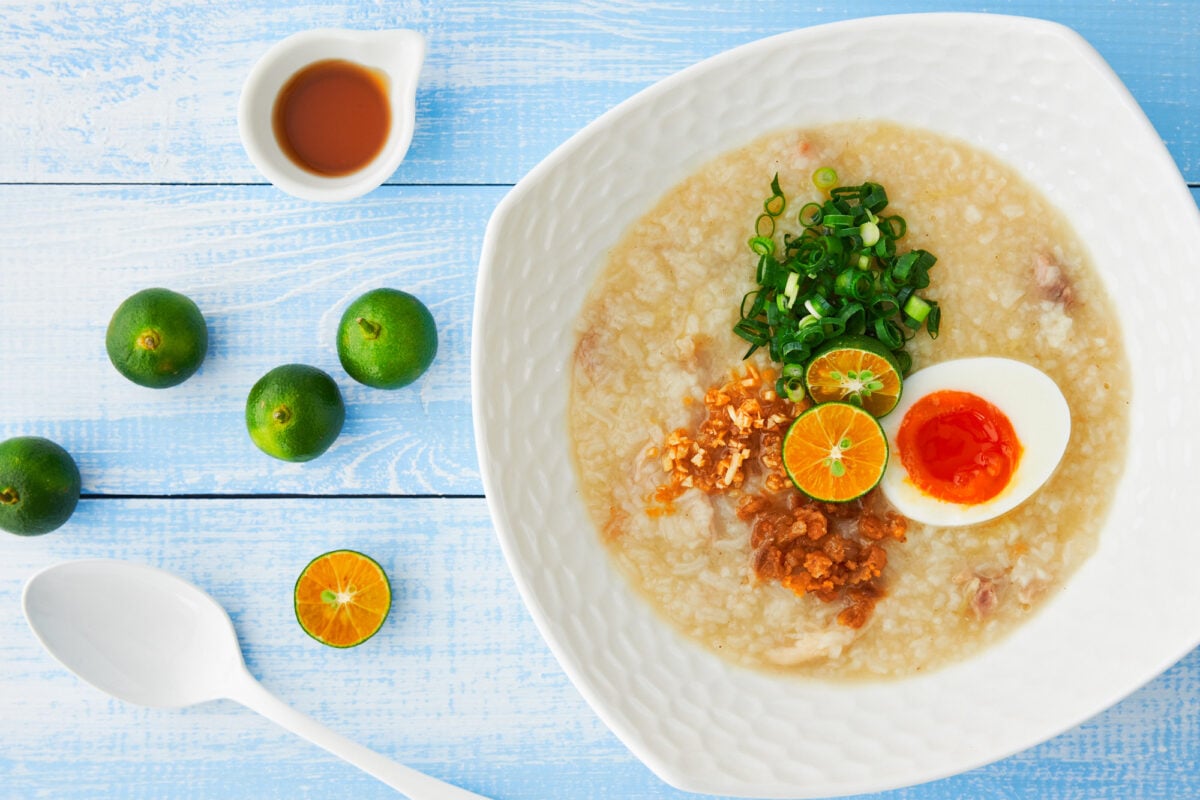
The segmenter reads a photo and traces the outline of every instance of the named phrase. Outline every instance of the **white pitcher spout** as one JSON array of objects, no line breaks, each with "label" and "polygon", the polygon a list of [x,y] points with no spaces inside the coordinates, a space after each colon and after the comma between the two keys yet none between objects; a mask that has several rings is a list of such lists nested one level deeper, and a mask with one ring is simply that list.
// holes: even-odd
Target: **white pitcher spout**
[{"label": "white pitcher spout", "polygon": [[348,32],[360,37],[364,62],[384,71],[393,85],[393,92],[413,100],[426,51],[425,39],[418,31],[404,29],[378,31]]}]

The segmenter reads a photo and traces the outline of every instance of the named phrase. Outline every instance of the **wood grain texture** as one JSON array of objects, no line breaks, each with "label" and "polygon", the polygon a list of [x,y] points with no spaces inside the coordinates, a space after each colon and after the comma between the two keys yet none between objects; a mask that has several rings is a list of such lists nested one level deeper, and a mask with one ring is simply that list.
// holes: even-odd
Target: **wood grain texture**
[{"label": "wood grain texture", "polygon": [[[252,673],[279,696],[334,728],[406,763],[500,800],[649,798],[664,800],[688,797],[660,783],[611,736],[567,681],[527,615],[503,562],[482,499],[137,500],[89,499],[60,533],[34,539],[0,538],[0,713],[7,731],[0,749],[0,797],[258,798],[395,797],[383,786],[232,703],[220,702],[182,711],[147,710],[113,701],[67,673],[39,648],[19,614],[19,588],[33,571],[63,559],[113,556],[159,565],[197,583],[230,611]],[[895,800],[979,798],[1179,798],[1200,795],[1200,654],[1199,650],[1118,706],[1038,748],[955,778],[877,796]],[[336,547],[354,547],[378,559],[392,579],[394,608],[380,633],[359,648],[342,651],[322,646],[300,631],[291,610],[293,579],[312,556]]]},{"label": "wood grain texture", "polygon": [[[469,389],[470,324],[480,243],[487,218],[508,187],[576,130],[652,82],[731,47],[794,28],[879,13],[976,10],[1048,18],[1076,29],[1107,59],[1155,124],[1200,203],[1200,8],[1193,0],[1074,0],[1050,5],[1032,0],[839,0],[829,3],[739,0],[572,0],[333,2],[254,0],[223,5],[161,0],[121,4],[0,2],[0,438],[26,433],[55,437],[79,459],[87,495],[67,527],[40,539],[0,538],[0,798],[380,798],[396,796],[375,781],[229,702],[177,712],[140,709],[109,699],[66,673],[39,648],[19,614],[20,587],[36,569],[70,557],[119,557],[161,566],[196,581],[230,610],[252,672],[281,697],[336,729],[404,762],[498,800],[683,800],[627,753],[570,686],[524,609],[502,557],[482,499],[471,428]],[[266,185],[242,152],[234,119],[241,81],[264,49],[291,32],[322,26],[415,28],[429,40],[413,148],[387,188],[336,207],[294,200]],[[1200,654],[1198,649],[1122,703],[1040,746],[964,775],[877,796],[889,800],[981,798],[1200,798]],[[332,336],[341,309],[360,292],[385,284],[412,291],[428,303],[440,328],[439,358],[425,378],[405,391],[381,392],[356,385],[339,369]],[[102,333],[123,297],[155,284],[194,296],[209,320],[213,347],[202,371],[179,388],[158,392],[127,384],[106,362]],[[283,465],[252,448],[241,421],[245,394],[263,371],[291,360],[315,364],[333,374],[348,401],[348,426],[330,453],[307,465]],[[290,595],[295,576],[313,555],[349,546],[376,556],[392,577],[397,604],[381,633],[358,649],[335,652],[307,638],[293,620]]]},{"label": "wood grain texture", "polygon": [[[197,187],[0,186],[0,277],[0,436],[41,435],[58,440],[80,463],[86,494],[481,494],[469,405],[469,341],[478,252],[486,219],[505,191],[502,187],[385,187],[353,204],[318,205],[288,198],[269,186]],[[357,294],[383,284],[411,291],[429,304],[439,328],[439,355],[429,373],[414,385],[392,392],[369,389],[350,380],[337,362],[334,335],[342,310]],[[199,373],[179,387],[154,391],[128,383],[110,366],[104,351],[104,332],[111,314],[125,297],[143,288],[162,285],[195,298],[210,325],[210,353]],[[348,421],[331,451],[307,464],[285,464],[261,454],[249,441],[243,421],[245,397],[256,379],[274,366],[293,362],[310,363],[335,376],[348,406]]]},{"label": "wood grain texture", "polygon": [[603,112],[657,80],[712,55],[771,34],[854,17],[897,12],[975,10],[1047,18],[1075,28],[1106,58],[1146,111],[1188,181],[1200,184],[1200,33],[1200,6],[1191,0],[1046,3],[1036,0],[909,0],[901,5],[882,0],[824,2],[669,0],[648,5],[628,0],[476,2],[304,3],[299,0],[201,4],[181,0],[99,5],[78,1],[40,5],[8,2],[0,18],[0,91],[10,111],[0,131],[0,181],[129,182],[262,182],[241,149],[235,119],[240,86],[250,67],[271,44],[290,33],[314,27],[412,27],[427,36],[428,56],[418,92],[419,115],[412,149],[392,180],[398,183],[513,183],[563,140]]},{"label": "wood grain texture", "polygon": [[[285,197],[272,187],[0,187],[0,271],[4,284],[0,301],[0,437],[41,434],[59,440],[80,461],[85,493],[131,494],[262,493],[481,494],[469,406],[469,340],[477,257],[485,223],[504,188],[386,187],[354,204],[317,205]],[[411,291],[429,305],[439,328],[439,355],[428,373],[416,383],[397,391],[374,390],[351,381],[337,361],[335,333],[343,308],[363,291],[384,285]],[[200,372],[182,385],[162,391],[143,388],[124,380],[107,361],[104,329],[122,299],[148,286],[167,286],[196,300],[210,326],[210,352]],[[259,377],[277,364],[307,362],[335,376],[348,406],[347,423],[337,444],[320,459],[303,465],[285,464],[261,454],[249,441],[243,418],[246,394]]]}]

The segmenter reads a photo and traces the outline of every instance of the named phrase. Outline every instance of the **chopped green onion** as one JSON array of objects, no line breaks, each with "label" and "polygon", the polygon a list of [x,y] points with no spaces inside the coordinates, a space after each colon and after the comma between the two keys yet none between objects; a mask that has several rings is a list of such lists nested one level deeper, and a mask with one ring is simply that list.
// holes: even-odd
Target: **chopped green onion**
[{"label": "chopped green onion", "polygon": [[923,326],[932,338],[938,335],[941,311],[936,302],[915,294],[930,285],[930,271],[938,259],[923,249],[898,254],[898,241],[908,230],[902,216],[883,214],[888,202],[886,191],[877,183],[868,182],[855,186],[836,186],[836,172],[824,167],[813,174],[813,181],[826,195],[824,201],[804,203],[796,219],[802,228],[797,232],[783,230],[780,244],[777,219],[787,206],[776,175],[748,246],[759,257],[756,272],[758,288],[742,297],[740,321],[735,325],[736,334],[751,344],[746,356],[765,346],[773,360],[784,365],[784,373],[777,386],[781,395],[803,396],[802,371],[814,352],[827,340],[845,333],[875,337],[892,351],[906,374],[913,361],[904,349],[906,339]]},{"label": "chopped green onion", "polygon": [[[763,203],[768,213],[771,213],[769,206],[777,199],[785,205],[786,201],[780,186],[778,173],[776,173],[771,181],[770,188],[773,196]],[[779,214],[773,214],[774,217]]]},{"label": "chopped green onion", "polygon": [[873,222],[869,221],[859,226],[859,235],[861,236],[863,245],[867,247],[874,246],[880,239],[881,233],[878,225]]},{"label": "chopped green onion", "polygon": [[[760,310],[758,303],[759,297],[761,290],[755,290],[746,293],[743,297],[740,309],[741,317],[743,321],[756,317]],[[747,301],[750,301],[750,311],[747,311]]]},{"label": "chopped green onion", "polygon": [[904,342],[903,333],[896,324],[885,318],[877,318],[874,325],[875,335],[880,341],[890,349],[895,350],[902,346]]},{"label": "chopped green onion", "polygon": [[771,237],[763,236],[755,236],[750,239],[748,243],[752,251],[761,256],[770,255],[774,253],[775,245],[774,241]]},{"label": "chopped green onion", "polygon": [[878,220],[887,226],[887,233],[889,238],[894,239],[903,238],[907,231],[906,222],[904,218],[898,215],[892,215],[894,216],[882,217]]},{"label": "chopped green onion", "polygon": [[739,336],[757,347],[767,344],[769,340],[770,331],[768,326],[758,320],[750,319],[743,319],[736,324],[734,330]]},{"label": "chopped green onion", "polygon": [[764,213],[759,216],[756,220],[755,227],[755,233],[756,237],[768,238],[773,236],[775,231],[775,220],[771,215]]},{"label": "chopped green onion", "polygon": [[805,364],[790,363],[784,365],[781,371],[781,376],[786,379],[801,378],[803,377],[805,370]]},{"label": "chopped green onion", "polygon": [[877,213],[887,206],[888,200],[884,188],[879,184],[871,182],[867,182],[861,185],[860,200],[862,207],[868,211]]},{"label": "chopped green onion", "polygon": [[842,310],[839,315],[844,327],[846,333],[857,335],[863,334],[865,330],[866,321],[866,315],[864,307],[858,303],[849,303]]},{"label": "chopped green onion", "polygon": [[801,402],[805,397],[805,391],[803,381],[798,378],[786,381],[781,377],[777,382],[777,394],[781,394],[787,397],[791,401],[797,403]]},{"label": "chopped green onion", "polygon": [[903,314],[916,321],[918,325],[926,319],[933,306],[918,295],[912,294],[903,307]]},{"label": "chopped green onion", "polygon": [[792,271],[788,276],[782,296],[786,298],[789,309],[796,301],[799,288],[800,274]]},{"label": "chopped green onion", "polygon": [[871,301],[869,306],[871,313],[877,316],[886,318],[892,316],[900,309],[900,305],[895,296],[884,293],[879,293]]},{"label": "chopped green onion", "polygon": [[939,306],[931,301],[932,307],[925,321],[926,329],[931,338],[937,339],[940,331],[940,324],[941,310]]},{"label": "chopped green onion", "polygon": [[897,284],[902,285],[906,284],[917,262],[917,254],[914,250],[898,258],[890,271],[891,277]]},{"label": "chopped green onion", "polygon": [[806,228],[811,228],[819,224],[822,220],[822,209],[820,204],[813,202],[809,202],[802,207],[799,213],[798,219],[800,224]]},{"label": "chopped green onion", "polygon": [[804,305],[811,315],[818,318],[827,316],[835,311],[835,307],[823,297],[818,294],[805,301]]},{"label": "chopped green onion", "polygon": [[856,300],[865,300],[872,296],[874,285],[873,276],[856,268],[851,267],[838,274],[834,287],[836,294],[843,297],[850,297]]},{"label": "chopped green onion", "polygon": [[826,317],[821,319],[821,329],[823,334],[823,338],[827,340],[840,336],[845,332],[845,324],[840,318],[834,317]]},{"label": "chopped green onion", "polygon": [[838,178],[836,171],[830,167],[823,167],[816,170],[812,176],[812,180],[817,189],[825,193],[836,185]]}]

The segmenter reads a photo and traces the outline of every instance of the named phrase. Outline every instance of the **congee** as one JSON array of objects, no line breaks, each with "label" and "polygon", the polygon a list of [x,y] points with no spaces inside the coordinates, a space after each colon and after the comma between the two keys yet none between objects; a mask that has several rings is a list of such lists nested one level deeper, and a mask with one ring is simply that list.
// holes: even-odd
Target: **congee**
[{"label": "congee", "polygon": [[[1093,551],[1123,466],[1130,381],[1118,318],[1084,246],[1063,216],[1032,184],[995,156],[940,135],[883,122],[854,122],[773,133],[712,160],[659,199],[613,246],[579,316],[570,383],[569,434],[584,500],[601,539],[633,587],[674,627],[717,654],[748,667],[830,678],[912,675],[974,654],[1031,617]],[[934,364],[974,356],[1003,357],[1035,367],[1055,382],[1071,411],[1067,449],[1049,479],[1015,508],[987,521],[957,526],[916,522],[900,514],[875,483],[879,476],[848,458],[852,449],[879,468],[898,454],[859,446],[903,391],[901,379]],[[824,365],[824,375],[857,381],[860,397],[824,403],[811,367],[831,344],[873,361],[871,369]],[[810,447],[798,416],[818,433],[844,417],[856,432],[835,434],[810,486],[787,452]],[[846,475],[856,476],[857,488],[842,497],[824,493]],[[837,250],[837,272],[822,278],[815,262]],[[968,456],[977,471],[992,471],[990,456]],[[1036,443],[1021,442],[1006,450],[1014,460]],[[788,257],[802,267],[771,276]],[[852,205],[854,217],[831,204],[840,197]],[[877,188],[887,207],[866,198]],[[817,255],[796,255],[817,241]]]}]

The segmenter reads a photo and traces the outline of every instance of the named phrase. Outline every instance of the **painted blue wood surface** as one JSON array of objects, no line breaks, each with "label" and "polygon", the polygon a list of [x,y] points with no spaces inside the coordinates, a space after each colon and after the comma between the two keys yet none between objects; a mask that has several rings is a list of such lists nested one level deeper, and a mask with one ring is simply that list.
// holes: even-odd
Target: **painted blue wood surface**
[{"label": "painted blue wood surface", "polygon": [[[170,186],[116,187],[0,186],[0,271],[6,284],[0,300],[0,335],[7,344],[0,356],[5,391],[0,393],[0,437],[32,433],[58,439],[79,459],[85,493],[158,495],[220,493],[387,494],[481,494],[469,407],[469,338],[476,265],[484,226],[504,187],[386,187],[353,204],[321,205],[288,198],[269,186]],[[428,304],[438,325],[439,349],[434,365],[419,382],[398,391],[371,390],[350,380],[338,362],[334,335],[344,306],[365,290],[385,285],[410,291]],[[138,387],[121,378],[107,361],[103,341],[109,317],[125,297],[149,285],[181,291],[196,300],[210,326],[210,351],[199,374],[167,391]],[[259,453],[250,442],[243,420],[245,398],[256,380],[274,366],[294,362],[311,363],[336,378],[349,408],[344,434],[323,458],[305,465],[285,464]]]},{"label": "painted blue wood surface", "polygon": [[773,33],[871,14],[930,11],[982,11],[1033,16],[1067,24],[1087,38],[1131,89],[1170,148],[1187,180],[1200,183],[1200,33],[1200,6],[1192,0],[992,0],[837,0],[825,3],[766,0],[667,0],[647,5],[636,0],[513,0],[475,3],[414,0],[391,3],[248,0],[232,3],[89,4],[82,1],[20,7],[3,15],[0,43],[0,95],[11,108],[37,108],[35,114],[10,114],[0,133],[0,179],[28,181],[261,182],[239,145],[235,121],[238,93],[247,70],[269,45],[284,35],[314,27],[412,27],[428,37],[428,56],[418,94],[419,117],[412,150],[392,180],[398,183],[512,183],[567,137],[607,109],[655,81],[704,58]]},{"label": "painted blue wood surface", "polygon": [[[527,615],[501,558],[483,499],[86,499],[66,531],[30,540],[0,537],[0,715],[7,733],[0,740],[0,797],[250,798],[337,797],[383,798],[393,796],[385,787],[232,703],[214,703],[180,712],[140,709],[108,698],[60,669],[33,639],[17,609],[21,584],[31,572],[65,558],[118,556],[167,568],[203,586],[230,611],[251,671],[271,690],[336,729],[418,768],[498,799],[681,799],[688,796],[661,784],[605,729],[564,677]],[[1182,798],[1200,795],[1200,654],[1199,650],[1129,699],[1065,735],[994,765],[939,782],[881,795],[890,800],[951,800],[955,798]],[[396,605],[380,633],[356,650],[341,651],[323,647],[303,634],[292,618],[290,592],[294,577],[313,555],[337,547],[354,547],[377,558],[392,578]]]},{"label": "painted blue wood surface", "polygon": [[[1110,2],[751,2],[533,2],[244,2],[212,5],[165,0],[146,4],[6,4],[0,12],[0,437],[32,432],[61,440],[80,459],[87,495],[66,529],[39,539],[0,538],[0,798],[259,798],[395,796],[371,779],[230,703],[177,712],[144,710],[111,700],[64,672],[38,647],[19,616],[19,588],[35,569],[66,558],[112,556],[161,565],[197,582],[230,609],[252,671],[274,692],[332,727],[420,769],[497,799],[685,798],[660,782],[607,731],[564,677],[519,601],[482,501],[470,425],[468,352],[476,264],[485,220],[510,184],[586,122],[657,79],[730,47],[793,28],[875,13],[977,9],[1054,19],[1082,32],[1123,79],[1166,142],[1200,206],[1200,4],[1189,0]],[[430,40],[414,146],[388,187],[350,204],[325,206],[293,200],[265,185],[240,150],[234,118],[241,79],[266,46],[290,32],[317,26],[414,27]],[[970,798],[1200,798],[1200,650],[1118,705],[1036,748],[967,774],[878,796],[890,800]],[[167,393],[140,389],[119,380],[102,355],[103,328],[122,297],[150,284],[170,285],[196,297],[212,325],[213,351],[197,378]],[[340,373],[331,338],[341,308],[360,291],[380,285],[410,289],[430,303],[443,341],[433,370],[412,388],[390,393],[366,390]],[[259,374],[286,360],[313,363],[335,375],[351,408],[345,434],[326,456],[302,467],[274,462],[252,448],[240,422],[245,393]],[[381,634],[353,651],[331,651],[306,638],[291,617],[289,593],[296,573],[312,556],[335,547],[355,547],[378,557],[395,580],[396,608]]]}]

